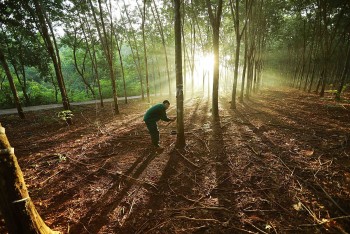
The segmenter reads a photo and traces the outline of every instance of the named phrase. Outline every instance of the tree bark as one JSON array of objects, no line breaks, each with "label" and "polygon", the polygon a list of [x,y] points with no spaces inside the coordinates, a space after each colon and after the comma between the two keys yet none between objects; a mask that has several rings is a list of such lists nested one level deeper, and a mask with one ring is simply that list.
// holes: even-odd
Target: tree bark
[{"label": "tree bark", "polygon": [[342,90],[344,86],[346,76],[349,69],[350,63],[350,43],[348,43],[348,47],[347,52],[345,65],[340,79],[340,83],[337,90],[336,96],[336,100],[340,100],[340,95],[341,97]]},{"label": "tree bark", "polygon": [[238,74],[238,70],[240,53],[241,39],[242,35],[239,29],[239,0],[235,0],[235,4],[233,7],[232,0],[230,0],[230,5],[231,13],[233,18],[235,31],[236,39],[236,43],[235,58],[234,77],[233,85],[232,90],[231,103],[230,108],[232,109],[236,109],[236,94],[237,88]]},{"label": "tree bark", "polygon": [[[49,34],[45,19],[45,15],[43,11],[40,3],[39,0],[33,0],[41,29],[42,36],[45,41],[49,54],[53,62],[54,68],[56,75],[58,83],[58,84],[61,94],[64,110],[69,110],[70,108],[69,102],[64,83],[64,79],[63,78],[58,60]],[[67,124],[71,124],[70,120]]]},{"label": "tree bark", "polygon": [[247,59],[248,51],[248,43],[247,30],[245,30],[244,35],[244,46],[245,44],[244,51],[244,61],[242,75],[241,91],[240,96],[240,101],[243,102],[244,95],[245,89],[246,74],[247,68],[247,63],[248,57]]},{"label": "tree bark", "polygon": [[115,32],[115,36],[116,44],[118,52],[119,58],[122,74],[123,86],[124,90],[124,94],[125,104],[127,104],[128,103],[127,94],[126,86],[125,75],[123,61],[121,51],[121,45],[120,47],[119,42],[116,34]]},{"label": "tree bark", "polygon": [[215,12],[215,16],[210,1],[211,0],[206,0],[210,21],[212,27],[213,39],[213,44],[214,62],[213,83],[212,104],[212,114],[214,119],[219,118],[218,98],[219,78],[219,36],[221,19],[222,9],[222,5],[223,1],[222,0],[218,0],[218,5]]},{"label": "tree bark", "polygon": [[[124,11],[126,14],[129,24],[134,42],[135,47],[136,51],[136,55],[135,53],[131,43],[130,37],[129,37],[128,33],[126,33],[131,50],[133,57],[133,59],[135,63],[139,77],[141,89],[141,92],[142,100],[144,100],[144,92],[143,81],[141,71],[140,59],[135,32],[134,32],[131,20],[124,0],[123,1],[124,7]],[[123,20],[123,16],[121,14],[121,16]]]},{"label": "tree bark", "polygon": [[[170,73],[169,68],[168,56],[166,46],[164,33],[163,28],[159,15],[157,7],[154,0],[153,0],[154,10],[155,8],[157,18],[159,33],[160,31],[162,43],[165,56],[166,66],[168,80],[168,84],[169,94],[170,96],[172,92],[171,87]],[[151,7],[153,15],[155,16],[154,12],[152,7]]]},{"label": "tree bark", "polygon": [[73,52],[74,65],[79,75],[82,79],[83,82],[87,88],[88,89],[89,89],[93,97],[95,98],[95,93],[91,86],[88,82],[85,77],[85,66],[86,58],[89,48],[87,47],[85,52],[82,64],[82,68],[81,69],[79,68],[76,53],[78,44],[77,41],[77,31],[75,28],[74,32],[75,36],[74,34]]},{"label": "tree bark", "polygon": [[95,41],[89,24],[87,18],[85,14],[84,22],[87,27],[88,32],[91,40],[91,50],[88,40],[88,38],[85,32],[84,26],[82,26],[82,30],[85,40],[86,45],[88,50],[90,59],[92,64],[92,69],[94,76],[94,81],[95,79],[97,83],[100,100],[100,103],[101,107],[104,107],[104,105],[101,87],[100,82],[99,74],[98,71],[96,54],[95,47]]},{"label": "tree bark", "polygon": [[174,28],[175,34],[175,53],[176,85],[177,89],[176,93],[177,107],[177,135],[176,148],[182,148],[185,146],[184,125],[184,119],[183,88],[182,65],[182,55],[181,32],[181,21],[180,4],[180,0],[174,0],[175,22]]},{"label": "tree bark", "polygon": [[10,84],[11,90],[13,94],[14,100],[19,116],[21,119],[25,119],[25,116],[22,108],[20,102],[14,81],[7,63],[4,55],[0,47],[0,61],[3,68]]},{"label": "tree bark", "polygon": [[0,123],[0,198],[0,204],[1,212],[4,218],[6,227],[9,233],[20,234],[55,234],[60,232],[51,230],[45,223],[38,213],[29,195],[23,176],[13,149],[8,141],[5,130]]},{"label": "tree bark", "polygon": [[98,0],[99,7],[100,19],[102,24],[103,36],[100,29],[98,23],[94,8],[91,0],[89,0],[89,2],[94,19],[98,33],[103,49],[105,57],[108,62],[109,67],[110,77],[112,88],[114,104],[114,110],[115,114],[119,114],[118,100],[117,97],[115,79],[113,61],[113,54],[112,50],[109,46],[109,44],[107,40],[108,37],[104,23],[102,12],[101,0]]},{"label": "tree bark", "polygon": [[148,103],[150,103],[149,83],[148,65],[147,60],[147,51],[145,35],[145,29],[146,11],[146,0],[143,0],[143,6],[142,23],[142,36],[143,40],[144,54],[145,70],[146,80],[146,90]]},{"label": "tree bark", "polygon": [[[12,55],[8,41],[5,38],[5,42],[7,49],[9,58],[15,73],[18,81],[20,85],[23,92],[23,95],[25,99],[25,105],[30,105],[30,99],[27,93],[27,87],[26,76],[23,58],[22,43],[22,37],[20,34],[18,40],[20,41],[19,48],[19,52],[18,61],[20,68],[17,68],[16,61],[15,57]],[[22,76],[23,82],[20,80],[19,70]],[[4,30],[3,27],[2,30]]]}]

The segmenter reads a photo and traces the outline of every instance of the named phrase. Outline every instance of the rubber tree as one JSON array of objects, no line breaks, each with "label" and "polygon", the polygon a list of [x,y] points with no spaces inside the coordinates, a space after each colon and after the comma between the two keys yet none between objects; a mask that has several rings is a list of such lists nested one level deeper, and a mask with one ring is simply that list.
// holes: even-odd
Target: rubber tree
[{"label": "rubber tree", "polygon": [[122,47],[120,40],[122,39],[118,38],[117,33],[113,34],[115,35],[116,44],[119,57],[120,66],[121,70],[123,83],[124,91],[124,96],[125,104],[127,104],[128,103],[127,92],[125,77],[124,67],[122,54],[121,49],[121,45]]},{"label": "rubber tree", "polygon": [[[111,30],[115,30],[111,32],[114,36],[116,43],[116,48],[118,52],[120,65],[122,77],[124,92],[124,100],[126,105],[128,103],[126,85],[124,67],[123,60],[121,51],[121,47],[122,45],[120,37],[118,37],[117,32],[117,27],[112,28],[114,27],[113,26],[112,7],[112,3],[110,0],[109,4],[110,2],[109,8],[107,4],[108,11],[110,18],[111,26]],[[113,37],[112,34],[111,37]]]},{"label": "rubber tree", "polygon": [[[246,20],[244,21],[244,25],[242,30],[240,30],[240,26],[239,7],[240,0],[230,0],[230,6],[231,14],[233,18],[236,40],[235,57],[234,78],[232,90],[231,103],[230,109],[236,109],[236,95],[238,76],[238,71],[240,55],[241,40],[246,27],[248,21]],[[249,5],[251,9],[251,7],[252,1],[248,1],[251,3]],[[248,7],[248,4],[245,6]]]},{"label": "rubber tree", "polygon": [[[126,34],[133,57],[134,63],[135,63],[139,78],[140,81],[141,91],[142,100],[144,100],[144,88],[142,76],[141,65],[141,61],[139,53],[139,49],[137,41],[135,29],[134,31],[133,27],[133,23],[129,14],[129,11],[126,4],[124,0],[123,1],[124,6],[124,10],[123,10],[120,8],[121,11],[125,12],[126,16],[128,20],[129,26],[129,31],[131,35],[130,36],[127,30],[126,24],[124,24],[125,30],[125,34]],[[124,22],[123,15],[122,13],[121,16],[122,22]],[[134,43],[132,44],[131,38],[132,38]],[[134,49],[133,50],[133,45],[136,48]]]},{"label": "rubber tree", "polygon": [[163,24],[162,24],[158,10],[158,9],[154,0],[152,0],[153,2],[153,8],[151,5],[151,8],[154,18],[156,18],[157,22],[157,27],[161,36],[162,43],[165,57],[166,67],[168,81],[168,85],[169,95],[171,95],[171,90],[172,92],[171,85],[170,74],[168,58],[168,54],[166,46],[164,31]]},{"label": "rubber tree", "polygon": [[[91,93],[94,98],[95,98],[95,93],[88,80],[85,74],[86,68],[87,58],[88,53],[89,55],[89,48],[90,47],[86,46],[84,54],[82,60],[80,59],[79,61],[78,57],[77,52],[81,46],[80,43],[83,40],[79,38],[78,37],[78,30],[79,29],[75,28],[73,30],[74,37],[73,35],[73,41],[72,45],[73,49],[73,59],[75,68],[82,80],[88,90],[90,90]],[[83,28],[83,25],[80,25],[80,28]]]},{"label": "rubber tree", "polygon": [[92,31],[87,15],[85,14],[84,18],[80,20],[84,22],[82,22],[82,30],[84,37],[86,47],[88,51],[92,66],[92,68],[94,75],[94,79],[97,83],[101,107],[104,107],[103,97],[100,83],[100,79],[98,69],[97,63],[96,48],[96,43],[97,39],[95,39],[94,34]]},{"label": "rubber tree", "polygon": [[212,105],[212,114],[214,119],[219,117],[218,99],[219,79],[219,39],[220,27],[223,1],[222,0],[218,0],[217,6],[213,8],[212,4],[211,4],[210,0],[206,0],[207,7],[208,9],[209,17],[212,29],[213,39],[214,66],[213,71],[213,84]]},{"label": "rubber tree", "polygon": [[21,119],[25,119],[25,116],[19,100],[19,99],[15,84],[14,83],[13,78],[6,60],[6,59],[0,47],[0,62],[5,72],[7,78],[9,82],[14,99],[15,104],[17,109],[18,114]]},{"label": "rubber tree", "polygon": [[142,26],[141,24],[142,30],[142,35],[144,54],[145,72],[146,84],[146,88],[147,100],[149,104],[150,102],[149,83],[149,78],[148,65],[147,54],[147,50],[145,34],[145,30],[146,14],[146,0],[143,0],[143,10],[141,11],[142,21]]},{"label": "rubber tree", "polygon": [[[43,51],[38,48],[32,48],[34,43],[27,42],[33,38],[27,38],[23,35],[26,33],[19,30],[11,30],[10,28],[6,28],[6,33],[4,29],[5,28],[1,28],[2,32],[1,38],[2,36],[6,45],[7,56],[15,74],[24,96],[26,105],[30,105],[30,98],[27,91],[28,87],[27,82],[27,78],[25,68],[25,66],[31,62],[35,62],[31,58],[33,53],[39,51]],[[11,40],[11,44],[8,40],[6,35],[10,34]],[[35,63],[38,62],[36,58]],[[35,54],[38,55],[38,53]]]},{"label": "rubber tree", "polygon": [[176,80],[176,92],[177,114],[177,134],[176,147],[181,148],[185,147],[184,124],[184,102],[183,104],[184,98],[183,86],[182,65],[182,55],[181,32],[181,25],[180,0],[174,0],[174,8],[175,22],[174,26],[175,36],[175,58]]},{"label": "rubber tree", "polygon": [[[55,50],[54,45],[52,42],[49,32],[48,25],[52,24],[49,22],[45,12],[39,0],[33,0],[35,8],[35,12],[36,16],[38,19],[38,23],[40,28],[40,32],[44,40],[49,54],[52,60],[57,80],[61,95],[62,99],[62,103],[64,108],[64,110],[69,110],[70,108],[68,97],[67,95],[63,77],[60,64],[58,49],[56,43],[56,48]],[[67,123],[71,124],[70,120]]]},{"label": "rubber tree", "polygon": [[340,83],[337,90],[336,95],[336,100],[340,100],[340,98],[345,82],[346,75],[348,74],[350,63],[350,42],[348,42],[346,60],[345,65],[342,72],[340,80]]},{"label": "rubber tree", "polygon": [[[109,72],[112,89],[114,104],[114,110],[115,114],[119,114],[119,110],[117,94],[116,87],[115,76],[115,72],[113,60],[113,41],[111,37],[107,33],[103,15],[103,11],[102,7],[101,0],[98,0],[99,16],[100,22],[97,19],[96,13],[94,7],[92,3],[92,0],[89,0],[89,3],[91,10],[95,23],[96,28],[98,32],[99,38],[102,46],[105,57],[108,63]],[[101,24],[102,29],[100,28],[99,23],[102,23]],[[108,38],[110,38],[110,41],[108,41]],[[112,26],[111,29],[112,31]]]},{"label": "rubber tree", "polygon": [[6,227],[9,233],[20,234],[55,234],[60,232],[51,230],[45,223],[37,211],[29,195],[23,176],[23,174],[15,156],[14,150],[11,146],[5,133],[5,129],[0,125],[0,199],[0,207],[3,218],[4,218]]}]

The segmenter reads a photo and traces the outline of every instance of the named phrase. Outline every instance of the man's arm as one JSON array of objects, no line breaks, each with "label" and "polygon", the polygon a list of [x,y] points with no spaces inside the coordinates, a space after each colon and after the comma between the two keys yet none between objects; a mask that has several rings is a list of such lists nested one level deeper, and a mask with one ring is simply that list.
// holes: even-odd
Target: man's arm
[{"label": "man's arm", "polygon": [[165,110],[162,110],[161,116],[161,120],[168,122],[173,121],[173,119],[168,118]]}]

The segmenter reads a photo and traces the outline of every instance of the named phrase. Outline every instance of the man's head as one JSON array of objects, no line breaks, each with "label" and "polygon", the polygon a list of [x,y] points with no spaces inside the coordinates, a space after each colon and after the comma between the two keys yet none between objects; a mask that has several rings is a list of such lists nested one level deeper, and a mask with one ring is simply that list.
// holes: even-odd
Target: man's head
[{"label": "man's head", "polygon": [[163,106],[164,105],[166,109],[168,109],[170,105],[170,102],[168,100],[164,100],[163,102]]}]

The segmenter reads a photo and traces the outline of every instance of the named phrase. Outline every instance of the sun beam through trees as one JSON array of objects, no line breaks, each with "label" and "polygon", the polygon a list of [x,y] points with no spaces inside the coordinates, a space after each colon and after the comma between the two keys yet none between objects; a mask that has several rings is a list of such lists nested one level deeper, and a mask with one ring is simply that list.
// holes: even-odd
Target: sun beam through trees
[{"label": "sun beam through trees", "polygon": [[[239,0],[27,0],[0,0],[0,233],[291,233],[350,233],[350,199],[350,46],[350,2],[346,0],[277,0],[271,1]],[[144,120],[145,112],[155,106],[156,111],[153,125]]]}]

